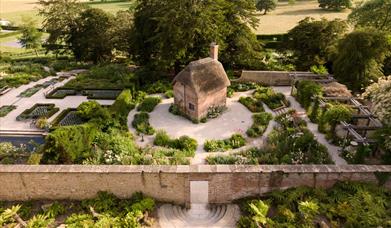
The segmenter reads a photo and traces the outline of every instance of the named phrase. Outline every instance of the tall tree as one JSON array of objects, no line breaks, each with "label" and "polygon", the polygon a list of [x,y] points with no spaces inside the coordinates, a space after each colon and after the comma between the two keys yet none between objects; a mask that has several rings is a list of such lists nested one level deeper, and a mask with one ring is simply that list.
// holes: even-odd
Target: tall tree
[{"label": "tall tree", "polygon": [[368,0],[370,1],[365,1],[360,5],[353,10],[349,16],[348,20],[357,27],[372,27],[377,29],[381,31],[386,31],[391,32],[391,0]]},{"label": "tall tree", "polygon": [[257,0],[256,4],[256,8],[260,11],[264,11],[264,13],[262,14],[266,15],[267,13],[268,12],[274,10],[277,6],[278,1],[276,0]]},{"label": "tall tree", "polygon": [[98,62],[108,60],[112,57],[112,52],[114,45],[112,41],[113,33],[112,29],[114,20],[113,16],[100,9],[91,8],[82,12],[79,17],[75,19],[75,24],[71,26],[70,31],[70,36],[67,42],[69,43],[71,49],[74,54],[75,58],[79,60]]},{"label": "tall tree", "polygon": [[78,0],[38,0],[39,6],[39,15],[43,17],[42,27],[49,35],[45,45],[48,50],[56,51],[56,53],[61,52],[67,49],[66,42],[69,38],[70,34],[70,30],[73,25],[75,27],[76,19],[83,10],[87,8],[87,5],[79,3]]},{"label": "tall tree", "polygon": [[29,49],[33,49],[35,52],[38,57],[38,54],[37,49],[41,47],[42,41],[42,32],[41,32],[37,29],[37,25],[36,21],[35,21],[30,18],[23,18],[23,23],[21,27],[21,35],[18,39],[18,40],[24,48]]},{"label": "tall tree", "polygon": [[114,19],[113,26],[113,39],[112,41],[116,50],[126,54],[130,56],[131,50],[130,48],[131,44],[131,38],[130,40],[133,24],[133,13],[128,10],[124,11],[118,11]]},{"label": "tall tree", "polygon": [[[142,64],[150,63],[163,66],[167,69],[175,69],[176,72],[185,64],[192,60],[207,56],[209,44],[213,41],[217,42],[222,50],[228,49],[228,45],[227,38],[233,37],[233,33],[237,33],[238,29],[244,34],[252,31],[248,29],[248,25],[255,26],[257,20],[255,16],[255,3],[251,0],[244,0],[232,1],[224,0],[208,1],[196,0],[192,1],[184,0],[140,0],[136,9],[134,19],[134,26],[132,34],[132,50],[137,61]],[[243,39],[248,39],[249,35],[243,37]]]},{"label": "tall tree", "polygon": [[364,89],[370,84],[371,80],[376,80],[381,76],[383,76],[381,69],[383,61],[390,52],[391,39],[384,33],[376,30],[367,29],[365,30],[358,30],[349,34],[338,43],[336,54],[330,55],[333,60],[333,67],[335,78],[346,84],[351,89],[356,92],[362,91]]},{"label": "tall tree", "polygon": [[345,22],[337,19],[336,20],[328,21],[326,19],[318,20],[308,17],[299,22],[299,24],[288,32],[287,48],[293,51],[296,67],[300,70],[309,70],[312,65],[321,65],[326,63],[329,54],[332,49],[332,46],[343,36],[347,29],[347,26]]}]

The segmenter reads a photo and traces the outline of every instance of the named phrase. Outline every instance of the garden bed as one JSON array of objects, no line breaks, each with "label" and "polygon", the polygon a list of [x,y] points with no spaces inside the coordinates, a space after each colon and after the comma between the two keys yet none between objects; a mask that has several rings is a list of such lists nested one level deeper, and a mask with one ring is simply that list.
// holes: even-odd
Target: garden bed
[{"label": "garden bed", "polygon": [[39,85],[36,85],[32,87],[25,90],[18,95],[18,97],[30,97],[36,93],[43,88],[44,88],[42,84],[37,84]]},{"label": "garden bed", "polygon": [[122,91],[121,89],[85,89],[81,91],[81,94],[88,97],[86,98],[88,99],[100,99],[111,100],[115,100]]},{"label": "garden bed", "polygon": [[256,113],[252,116],[253,120],[253,124],[252,125],[246,132],[246,133],[249,137],[253,137],[253,138],[261,136],[264,133],[268,126],[270,121],[274,118],[273,117],[270,113],[262,112],[260,113]]},{"label": "garden bed", "polygon": [[49,92],[45,97],[49,99],[62,99],[66,97],[67,96],[73,95],[77,95],[77,91],[76,90],[63,88],[59,87],[61,88],[57,88]]},{"label": "garden bed", "polygon": [[207,158],[208,164],[279,164],[332,164],[333,162],[330,157],[325,146],[316,141],[314,136],[306,127],[306,122],[298,117],[295,117],[293,111],[289,112],[289,113],[276,117],[276,120],[279,125],[269,134],[266,146],[260,149],[254,148],[248,150],[235,153],[229,155],[215,156],[211,156]]},{"label": "garden bed", "polygon": [[96,198],[79,201],[72,201],[68,200],[58,201],[47,201],[4,202],[5,211],[1,209],[0,218],[2,218],[1,223],[5,227],[144,227],[151,226],[155,220],[150,216],[155,213],[156,205],[154,200],[139,193],[134,193],[130,199],[121,199],[112,194],[105,192],[99,192]]},{"label": "garden bed", "polygon": [[[268,193],[261,197],[249,199],[240,200],[240,204],[242,215],[238,223],[238,228],[258,227],[387,227],[391,217],[390,211],[391,209],[391,192],[382,187],[377,186],[373,184],[369,184],[354,182],[337,182],[334,186],[327,190],[319,188],[301,187],[292,188],[287,190],[276,190]],[[262,226],[256,224],[262,223]]]},{"label": "garden bed", "polygon": [[55,118],[56,119],[52,122],[52,126],[54,127],[63,126],[67,126],[76,125],[84,123],[83,119],[78,115],[77,114],[77,110],[73,108],[69,108],[64,110]]},{"label": "garden bed", "polygon": [[175,139],[170,138],[166,132],[161,130],[159,131],[158,131],[154,140],[154,145],[173,149],[181,151],[185,157],[194,157],[195,153],[196,150],[198,145],[196,140],[185,135]]},{"label": "garden bed", "polygon": [[264,103],[272,110],[278,109],[291,106],[290,105],[290,103],[282,93],[276,93],[272,88],[268,87],[258,87],[254,93],[253,96],[256,100],[262,101]]},{"label": "garden bed", "polygon": [[16,109],[16,106],[12,105],[3,105],[5,106],[1,106],[0,109],[0,117],[4,117],[5,116],[12,111]]},{"label": "garden bed", "polygon": [[53,115],[58,111],[59,111],[59,108],[55,107],[55,104],[35,104],[35,105],[28,109],[27,109],[24,111],[18,116],[15,118],[19,121],[21,121],[29,119],[48,118],[49,118]]},{"label": "garden bed", "polygon": [[204,145],[204,150],[208,152],[215,152],[219,151],[220,152],[235,149],[242,147],[246,145],[246,141],[244,137],[240,134],[234,134],[229,138],[221,140],[206,140],[205,144]]}]

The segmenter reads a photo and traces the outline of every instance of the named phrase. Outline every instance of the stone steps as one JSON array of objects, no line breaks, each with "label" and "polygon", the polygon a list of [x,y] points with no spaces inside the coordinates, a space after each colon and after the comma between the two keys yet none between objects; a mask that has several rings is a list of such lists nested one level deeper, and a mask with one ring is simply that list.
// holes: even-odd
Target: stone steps
[{"label": "stone steps", "polygon": [[165,228],[223,228],[230,228],[236,227],[236,223],[240,216],[240,211],[238,206],[230,204],[228,205],[219,205],[209,206],[209,207],[205,204],[192,204],[191,209],[187,209],[176,205],[166,204],[161,206],[158,210],[159,222],[160,227]]}]

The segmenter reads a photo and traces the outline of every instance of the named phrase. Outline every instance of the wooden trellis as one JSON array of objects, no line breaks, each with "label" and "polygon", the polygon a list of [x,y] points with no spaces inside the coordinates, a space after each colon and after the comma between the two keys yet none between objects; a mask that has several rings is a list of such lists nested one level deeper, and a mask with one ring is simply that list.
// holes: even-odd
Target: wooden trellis
[{"label": "wooden trellis", "polygon": [[[369,131],[373,131],[379,129],[383,127],[382,123],[379,121],[373,113],[371,113],[368,107],[361,104],[358,100],[353,97],[349,96],[333,97],[320,97],[314,96],[313,99],[318,101],[320,107],[325,108],[327,107],[327,101],[337,101],[345,104],[358,112],[352,115],[353,122],[358,122],[358,120],[366,119],[367,121],[364,125],[352,124],[342,121],[340,123],[347,132],[346,138],[351,136],[355,142],[365,145],[373,144],[377,141],[367,138]],[[293,73],[289,75],[292,77],[292,94],[296,89],[296,82],[303,80],[309,80],[321,84],[325,84],[337,81],[330,75],[316,75],[312,73]]]}]

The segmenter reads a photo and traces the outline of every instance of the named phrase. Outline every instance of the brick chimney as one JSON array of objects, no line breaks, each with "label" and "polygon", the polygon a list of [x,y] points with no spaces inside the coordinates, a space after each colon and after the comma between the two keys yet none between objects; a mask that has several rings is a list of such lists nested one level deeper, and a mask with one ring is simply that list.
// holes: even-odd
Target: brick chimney
[{"label": "brick chimney", "polygon": [[213,41],[210,45],[210,57],[215,60],[218,60],[218,48],[219,46],[214,42]]}]

